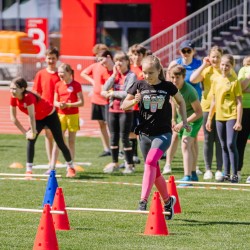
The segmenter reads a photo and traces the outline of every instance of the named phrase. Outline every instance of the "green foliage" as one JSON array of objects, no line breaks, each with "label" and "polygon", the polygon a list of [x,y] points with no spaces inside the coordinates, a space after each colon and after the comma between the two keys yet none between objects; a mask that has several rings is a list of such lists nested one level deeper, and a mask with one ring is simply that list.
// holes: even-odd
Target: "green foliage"
[{"label": "green foliage", "polygon": [[[179,196],[183,213],[175,215],[174,221],[168,221],[167,225],[170,235],[166,237],[158,236],[147,236],[143,235],[147,218],[145,215],[92,212],[82,212],[68,211],[71,229],[70,231],[57,231],[57,237],[60,249],[68,250],[97,249],[124,249],[128,250],[141,249],[145,250],[154,249],[160,250],[165,249],[191,250],[196,249],[249,249],[250,243],[250,214],[249,210],[250,198],[250,191],[238,191],[202,189],[178,189]],[[79,172],[74,180],[65,178],[65,169],[58,169],[56,174],[60,174],[64,177],[57,179],[59,186],[63,188],[66,205],[70,207],[81,207],[127,209],[136,209],[140,196],[143,164],[136,165],[136,172],[130,175],[125,175],[118,173],[107,175],[102,172],[103,167],[111,161],[110,157],[99,158],[98,155],[102,152],[100,138],[77,137],[76,162],[91,162],[92,166],[84,167],[85,172]],[[0,211],[0,249],[14,249],[23,250],[32,249],[41,216],[40,214]],[[0,175],[0,206],[41,209],[44,194],[47,182],[42,180],[31,181],[3,179]],[[0,135],[0,172],[17,173],[24,173],[26,169],[9,169],[9,165],[14,162],[20,162],[25,166],[26,150],[25,139],[20,135]],[[46,164],[47,160],[44,145],[44,139],[41,135],[36,146],[35,164]],[[182,157],[179,149],[173,164],[173,172],[176,180],[180,179],[183,173],[182,166]],[[250,173],[247,158],[245,159],[242,184]],[[199,166],[204,172],[204,166],[202,154],[202,142],[200,142]],[[137,185],[125,185],[118,182],[139,184]],[[38,174],[43,173],[44,170],[33,170]],[[246,151],[246,157],[250,154],[248,145]],[[165,161],[161,159],[160,164],[164,167]],[[60,161],[64,162],[61,154]]]}]

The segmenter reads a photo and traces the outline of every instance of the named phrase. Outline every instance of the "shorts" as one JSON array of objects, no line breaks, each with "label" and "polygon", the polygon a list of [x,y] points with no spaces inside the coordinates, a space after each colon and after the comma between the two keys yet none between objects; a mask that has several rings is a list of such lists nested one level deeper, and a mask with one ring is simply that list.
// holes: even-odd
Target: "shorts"
[{"label": "shorts", "polygon": [[107,121],[108,115],[108,111],[109,107],[108,103],[107,105],[100,105],[92,103],[92,109],[91,120],[94,120]]},{"label": "shorts", "polygon": [[79,119],[79,114],[66,115],[64,114],[58,114],[59,119],[61,124],[62,131],[64,131],[68,130],[70,132],[78,132],[76,131],[80,130]]},{"label": "shorts", "polygon": [[200,119],[200,120],[193,122],[189,123],[189,124],[191,127],[191,131],[189,132],[186,131],[186,129],[180,129],[182,130],[178,133],[178,137],[180,138],[184,137],[182,136],[196,138],[199,132],[203,122],[203,119]]},{"label": "shorts", "polygon": [[131,132],[134,132],[135,128],[138,126],[139,122],[139,111],[135,110],[133,110],[133,118]]}]

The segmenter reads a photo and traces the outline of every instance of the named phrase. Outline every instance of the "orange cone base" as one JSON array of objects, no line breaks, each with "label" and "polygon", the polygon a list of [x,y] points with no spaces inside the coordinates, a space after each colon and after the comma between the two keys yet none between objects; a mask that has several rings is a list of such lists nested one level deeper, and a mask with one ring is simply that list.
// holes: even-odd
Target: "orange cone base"
[{"label": "orange cone base", "polygon": [[164,216],[162,212],[163,212],[163,208],[161,203],[160,198],[159,192],[155,192],[153,197],[152,200],[150,210],[148,216],[144,233],[144,235],[167,235],[169,234]]},{"label": "orange cone base", "polygon": [[33,250],[59,250],[56,234],[53,222],[52,216],[50,212],[51,209],[49,204],[45,204],[40,222],[36,236],[34,243]]},{"label": "orange cone base", "polygon": [[56,191],[52,208],[52,210],[63,211],[66,213],[62,214],[54,214],[52,215],[54,223],[55,230],[70,230],[70,226],[66,209],[65,208],[65,202],[63,193],[62,188],[58,187]]}]

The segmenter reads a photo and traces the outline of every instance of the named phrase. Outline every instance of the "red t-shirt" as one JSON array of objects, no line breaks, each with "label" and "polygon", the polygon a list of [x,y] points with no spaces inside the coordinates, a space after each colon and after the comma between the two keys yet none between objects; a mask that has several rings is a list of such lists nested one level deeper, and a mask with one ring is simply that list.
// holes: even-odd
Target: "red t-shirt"
[{"label": "red t-shirt", "polygon": [[[59,94],[58,95],[58,102],[73,103],[78,101],[78,96],[76,95],[80,92],[82,92],[81,84],[73,80],[71,83],[67,84],[61,81],[56,84],[55,89],[55,93]],[[79,112],[79,108],[77,107],[71,107],[63,109],[58,108],[57,112],[61,114],[67,114],[65,115],[74,114],[78,114]]]},{"label": "red t-shirt", "polygon": [[93,95],[91,97],[91,102],[95,104],[101,105],[105,105],[108,104],[108,100],[105,97],[101,96],[102,86],[103,85],[104,85],[107,79],[112,75],[112,71],[108,71],[105,67],[101,65],[102,64],[98,62],[93,64],[92,64],[85,69],[84,72],[88,75],[92,77],[94,81],[93,91]]},{"label": "red t-shirt", "polygon": [[33,91],[37,92],[42,98],[48,101],[49,101],[49,103],[53,105],[54,101],[54,92],[55,86],[58,81],[60,81],[60,79],[57,72],[53,73],[50,73],[46,70],[48,69],[41,69],[36,75],[34,80]]},{"label": "red t-shirt", "polygon": [[41,98],[39,101],[33,93],[29,92],[25,94],[22,100],[20,100],[12,96],[11,97],[10,101],[10,105],[14,107],[18,107],[23,113],[28,114],[28,112],[27,107],[33,104],[34,104],[35,110],[35,119],[37,120],[41,120],[48,116],[52,111],[54,107],[47,101]]}]

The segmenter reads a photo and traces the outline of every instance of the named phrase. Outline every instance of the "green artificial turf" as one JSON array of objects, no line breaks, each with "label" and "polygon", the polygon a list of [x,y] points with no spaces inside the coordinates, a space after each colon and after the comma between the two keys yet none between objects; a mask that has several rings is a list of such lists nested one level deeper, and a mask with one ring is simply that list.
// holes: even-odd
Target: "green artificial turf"
[{"label": "green artificial turf", "polygon": [[[177,188],[183,213],[175,215],[174,220],[167,222],[169,236],[147,236],[143,234],[146,227],[147,215],[116,213],[68,211],[71,230],[67,231],[56,231],[59,249],[75,250],[88,249],[123,249],[140,250],[183,249],[250,249],[250,187],[243,187],[249,191],[200,188],[186,189]],[[124,175],[120,173],[108,174],[103,174],[103,167],[111,161],[111,157],[98,158],[102,150],[100,138],[77,137],[75,162],[92,162],[91,166],[84,167],[85,172],[79,172],[76,178],[72,179],[65,178],[65,169],[58,169],[56,174],[61,174],[63,178],[57,178],[58,184],[63,190],[66,206],[71,207],[104,208],[133,210],[137,208],[140,196],[143,164],[136,165],[136,172],[130,175]],[[0,249],[6,250],[11,249],[32,249],[38,228],[41,214],[4,211],[0,211]],[[41,209],[47,182],[43,180],[28,181],[24,180],[13,180],[0,176],[0,207],[11,207]],[[0,173],[24,173],[26,169],[12,169],[8,166],[14,162],[19,162],[25,165],[26,152],[26,142],[22,135],[0,135]],[[35,164],[47,164],[47,159],[44,146],[44,138],[40,135],[36,147]],[[183,173],[182,166],[182,157],[179,149],[172,165],[173,173],[176,180],[180,179]],[[243,169],[243,178],[241,183],[245,183],[246,178],[250,174],[250,170],[248,157],[250,152],[249,145],[246,146],[245,165]],[[200,152],[198,165],[204,172],[204,165],[202,153],[202,142],[199,142]],[[37,174],[41,174],[45,170],[33,170]],[[161,160],[159,165],[164,166],[165,161]],[[152,196],[154,188],[150,197],[149,208]],[[60,154],[60,161],[64,161]],[[129,183],[132,185],[126,185],[122,183]]]}]

